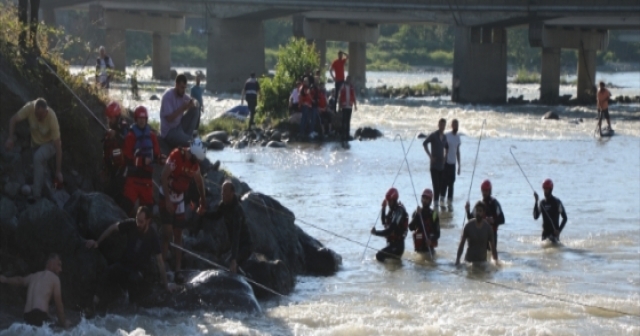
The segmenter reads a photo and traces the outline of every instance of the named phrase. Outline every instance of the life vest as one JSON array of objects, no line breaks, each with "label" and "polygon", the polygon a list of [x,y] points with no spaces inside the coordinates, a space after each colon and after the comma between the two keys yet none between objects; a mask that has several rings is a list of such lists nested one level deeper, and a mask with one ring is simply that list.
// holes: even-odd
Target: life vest
[{"label": "life vest", "polygon": [[257,80],[258,79],[250,78],[245,82],[245,87],[244,87],[246,96],[247,95],[257,95],[259,90],[259,84]]},{"label": "life vest", "polygon": [[341,87],[339,95],[339,101],[340,107],[345,108],[352,108],[353,105],[356,98],[355,95],[355,91],[353,86],[345,84]]},{"label": "life vest", "polygon": [[128,129],[126,120],[122,118],[118,118],[115,129],[116,135],[111,138],[104,137],[103,142],[103,157],[105,165],[108,169],[118,169],[125,166],[124,156],[122,150],[124,139],[128,133]]},{"label": "life vest", "polygon": [[[422,226],[420,226],[413,232],[414,250],[418,252],[428,251],[427,239],[433,232],[433,225],[437,218],[437,213],[433,210],[431,217],[422,217]],[[430,247],[434,248],[438,246],[437,240],[431,238],[430,243]],[[423,226],[426,231],[425,233],[423,230]]]},{"label": "life vest", "polygon": [[169,156],[166,163],[169,164],[172,171],[169,177],[169,186],[172,192],[176,194],[182,194],[187,191],[194,176],[199,169],[199,164],[194,161],[186,160],[184,153],[186,149],[175,149]]},{"label": "life vest", "polygon": [[389,212],[386,216],[386,220],[385,229],[392,227],[396,228],[387,237],[387,241],[391,243],[405,240],[408,230],[408,217],[406,211],[400,202],[397,207]]},{"label": "life vest", "polygon": [[[153,159],[153,143],[151,137],[151,129],[147,124],[144,129],[140,129],[137,125],[132,125],[131,128],[135,136],[136,140],[134,147],[135,166],[144,166],[144,159],[149,158]],[[140,160],[142,160],[142,164],[139,163]]]}]

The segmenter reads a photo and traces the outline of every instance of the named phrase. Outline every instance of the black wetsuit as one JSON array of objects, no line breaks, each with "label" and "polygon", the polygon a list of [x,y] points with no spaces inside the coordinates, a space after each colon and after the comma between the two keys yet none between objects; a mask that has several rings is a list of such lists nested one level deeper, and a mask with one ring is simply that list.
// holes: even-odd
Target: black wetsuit
[{"label": "black wetsuit", "polygon": [[[543,199],[539,202],[539,206],[534,205],[533,216],[536,221],[542,214],[543,220],[543,225],[542,240],[549,238],[550,239],[555,240],[555,230],[562,231],[567,221],[567,216],[563,204],[558,198],[551,196],[551,200]],[[562,216],[562,221],[559,225],[559,217]]]},{"label": "black wetsuit", "polygon": [[376,230],[371,234],[384,237],[387,239],[387,246],[381,250],[376,255],[376,259],[379,261],[385,261],[387,258],[400,259],[404,251],[404,240],[407,234],[408,226],[408,215],[403,205],[399,201],[394,208],[390,208],[388,213],[386,215],[383,207],[381,215],[382,223],[385,228],[384,230]]},{"label": "black wetsuit", "polygon": [[250,233],[246,224],[245,214],[237,197],[234,197],[233,201],[229,204],[227,204],[220,202],[216,210],[205,215],[208,219],[215,220],[223,218],[231,248],[231,253],[229,261],[235,259],[237,264],[240,265],[250,258],[250,257],[253,252],[253,245]]},{"label": "black wetsuit", "polygon": [[[105,184],[105,193],[113,199],[117,204],[121,204],[125,179],[124,174],[125,169],[123,148],[125,139],[130,128],[126,119],[119,117],[115,125],[109,125],[109,128],[115,131],[115,136],[111,138],[104,137],[103,142],[103,155],[104,171],[108,180]],[[115,157],[113,151],[118,149],[120,154],[119,157]]]},{"label": "black wetsuit", "polygon": [[33,326],[40,327],[45,323],[43,322],[51,322],[49,315],[41,310],[37,308],[23,314],[23,316],[25,323]]},{"label": "black wetsuit", "polygon": [[[440,226],[438,213],[429,208],[423,208],[421,212],[422,217],[415,210],[413,214],[411,222],[409,224],[409,230],[414,231],[418,231],[428,237],[431,242],[431,247],[433,248],[437,247],[437,242],[440,236]],[[429,250],[426,247],[422,249],[416,249],[417,252],[425,252]],[[421,217],[424,223],[422,224],[421,223]],[[425,225],[423,230],[423,224]]]},{"label": "black wetsuit", "polygon": [[[485,218],[493,218],[493,224],[489,225],[493,228],[495,248],[497,249],[498,233],[497,235],[498,226],[505,224],[505,218],[500,204],[495,198],[491,197],[488,203],[483,199],[482,201],[485,206]],[[472,212],[467,212],[467,219],[475,219],[475,208]],[[489,246],[486,247],[489,249]]]}]

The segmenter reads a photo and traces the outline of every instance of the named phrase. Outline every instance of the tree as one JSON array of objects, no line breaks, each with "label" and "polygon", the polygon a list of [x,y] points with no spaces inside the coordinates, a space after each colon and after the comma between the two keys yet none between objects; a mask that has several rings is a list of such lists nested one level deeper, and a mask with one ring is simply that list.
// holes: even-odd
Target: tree
[{"label": "tree", "polygon": [[319,68],[319,57],[314,44],[308,44],[305,39],[291,38],[288,44],[279,48],[278,55],[278,61],[275,68],[275,74],[273,78],[263,77],[259,79],[261,90],[259,97],[258,111],[260,116],[269,116],[273,119],[280,119],[288,116],[288,99],[291,91],[294,87],[297,79],[301,78],[308,69],[314,70]]}]

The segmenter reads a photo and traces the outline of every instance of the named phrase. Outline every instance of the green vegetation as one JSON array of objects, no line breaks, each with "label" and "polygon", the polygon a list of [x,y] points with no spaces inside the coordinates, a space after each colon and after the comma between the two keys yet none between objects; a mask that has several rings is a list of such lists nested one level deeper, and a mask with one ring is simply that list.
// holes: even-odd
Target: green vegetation
[{"label": "green vegetation", "polygon": [[261,93],[259,97],[258,108],[258,116],[262,118],[268,116],[273,120],[284,118],[288,116],[288,99],[291,91],[295,84],[296,79],[300,78],[307,69],[317,69],[319,66],[319,57],[315,49],[314,45],[309,45],[305,39],[299,39],[291,38],[289,43],[285,46],[281,47],[278,52],[278,60],[275,70],[275,74],[273,78],[265,77],[260,78]]},{"label": "green vegetation", "polygon": [[529,71],[523,68],[517,72],[517,73],[513,81],[514,83],[519,84],[539,84],[540,82],[540,76],[538,73]]}]

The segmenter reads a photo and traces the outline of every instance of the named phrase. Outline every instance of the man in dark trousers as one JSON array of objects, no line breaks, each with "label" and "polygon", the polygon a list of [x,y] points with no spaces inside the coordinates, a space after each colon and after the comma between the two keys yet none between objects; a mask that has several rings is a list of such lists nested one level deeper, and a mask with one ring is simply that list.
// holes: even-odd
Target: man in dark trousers
[{"label": "man in dark trousers", "polygon": [[[485,180],[481,185],[481,191],[483,197],[481,201],[484,205],[484,209],[485,219],[489,225],[493,228],[495,247],[497,247],[497,236],[498,226],[505,224],[505,218],[500,204],[492,195],[492,185],[490,180]],[[467,218],[470,219],[476,218],[476,214],[469,212],[469,201],[465,205],[465,209],[467,213]]]},{"label": "man in dark trousers", "polygon": [[[338,58],[332,62],[330,69],[330,74],[335,84],[335,93],[338,94],[345,80],[345,65],[348,59],[348,55],[342,51],[338,51]],[[331,107],[336,112],[336,100]]]},{"label": "man in dark trousers", "polygon": [[250,78],[246,81],[242,91],[241,106],[246,98],[250,114],[248,129],[250,129],[254,122],[258,98],[258,94],[260,93],[260,86],[258,81],[257,81],[255,73],[251,73]]},{"label": "man in dark trousers", "polygon": [[[238,265],[242,264],[249,259],[253,252],[253,246],[250,233],[246,224],[245,215],[239,200],[235,193],[235,187],[231,181],[225,181],[222,186],[221,195],[222,199],[215,211],[204,214],[208,219],[215,220],[223,218],[229,240],[229,244],[231,248],[228,263],[229,270],[233,273],[237,273]],[[198,227],[196,231],[200,231]]]},{"label": "man in dark trousers", "polygon": [[353,110],[357,110],[357,102],[356,97],[355,90],[351,83],[351,77],[347,76],[345,81],[338,93],[338,101],[341,109],[342,115],[342,123],[341,127],[342,139],[342,144],[343,148],[349,148],[350,128],[350,124]]},{"label": "man in dark trousers", "polygon": [[[374,226],[371,230],[371,234],[386,238],[387,242],[387,246],[381,250],[376,255],[376,259],[382,263],[387,259],[400,259],[404,251],[404,240],[407,234],[408,228],[408,215],[403,205],[398,201],[399,195],[397,189],[391,187],[388,191],[382,204],[381,215],[382,223],[385,229],[378,231]],[[387,204],[389,207],[389,213],[386,212]]]},{"label": "man in dark trousers", "polygon": [[487,253],[486,253],[485,247],[490,245],[493,258],[497,264],[498,260],[498,257],[492,230],[489,224],[487,223],[485,213],[485,204],[479,200],[474,207],[475,218],[469,220],[464,227],[457,253],[456,266],[460,264],[460,261],[465,244],[468,242],[468,247],[465,256],[465,261],[473,263],[478,262],[486,262]]},{"label": "man in dark trousers", "polygon": [[438,211],[439,203],[438,195],[441,195],[441,190],[445,184],[445,180],[444,171],[448,148],[447,138],[444,133],[446,125],[446,119],[440,119],[438,125],[438,130],[430,134],[423,143],[423,146],[430,160],[430,169],[433,191],[435,195],[434,206],[435,210]]},{"label": "man in dark trousers", "polygon": [[[559,242],[559,236],[567,222],[567,216],[563,204],[559,199],[552,195],[553,187],[553,183],[551,179],[546,179],[542,185],[544,192],[545,199],[539,202],[539,207],[538,204],[538,194],[534,191],[535,205],[534,203],[533,216],[536,221],[542,214],[543,218],[543,225],[542,240],[548,239],[555,243]],[[559,225],[559,217],[562,216],[562,221]]]},{"label": "man in dark trousers", "polygon": [[[29,33],[28,39],[32,44],[34,50],[38,51],[37,40],[37,32],[39,17],[39,12],[40,0],[19,0],[18,3],[19,18],[20,24],[24,26],[19,37],[19,46],[24,50],[27,46],[27,30]],[[28,10],[29,2],[31,5],[31,11]]]}]

